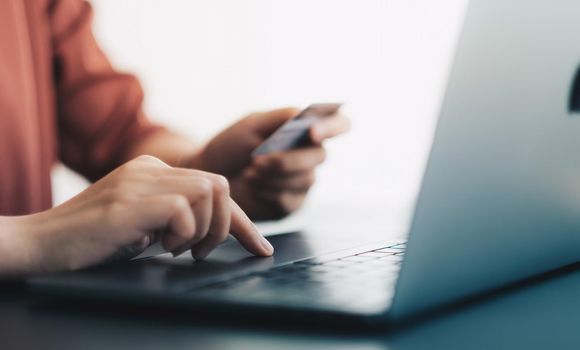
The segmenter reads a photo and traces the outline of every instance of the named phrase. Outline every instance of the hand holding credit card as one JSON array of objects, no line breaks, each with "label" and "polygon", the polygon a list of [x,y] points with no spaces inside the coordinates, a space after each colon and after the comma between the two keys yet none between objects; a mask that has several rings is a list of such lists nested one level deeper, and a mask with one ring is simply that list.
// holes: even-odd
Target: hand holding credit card
[{"label": "hand holding credit card", "polygon": [[303,110],[297,115],[286,122],[272,134],[260,145],[252,152],[252,156],[256,156],[269,153],[286,151],[308,145],[310,141],[309,135],[309,131],[312,126],[322,119],[330,117],[337,113],[342,104],[340,103],[321,103],[317,104],[313,104]]}]

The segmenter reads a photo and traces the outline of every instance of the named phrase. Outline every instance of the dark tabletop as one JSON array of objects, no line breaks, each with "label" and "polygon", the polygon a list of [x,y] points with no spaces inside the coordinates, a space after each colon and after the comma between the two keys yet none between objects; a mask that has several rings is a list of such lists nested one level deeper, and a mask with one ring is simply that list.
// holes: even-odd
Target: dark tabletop
[{"label": "dark tabletop", "polygon": [[311,325],[289,324],[252,319],[251,314],[244,318],[223,316],[219,319],[207,314],[197,314],[193,311],[178,310],[152,306],[126,306],[67,302],[42,299],[28,293],[22,284],[0,284],[0,349],[160,349],[296,349],[303,348],[326,349],[498,349],[535,349],[578,348],[580,343],[580,268],[573,267],[565,270],[462,306],[420,320],[399,329],[369,331],[316,327]]}]

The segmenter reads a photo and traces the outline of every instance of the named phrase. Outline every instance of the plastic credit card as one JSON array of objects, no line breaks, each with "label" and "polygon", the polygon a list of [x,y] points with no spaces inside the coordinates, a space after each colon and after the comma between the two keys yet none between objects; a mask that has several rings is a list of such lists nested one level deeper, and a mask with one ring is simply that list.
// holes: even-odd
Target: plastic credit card
[{"label": "plastic credit card", "polygon": [[304,146],[310,143],[309,131],[310,127],[320,120],[332,116],[338,111],[342,104],[340,103],[320,103],[311,105],[289,120],[280,127],[252,152],[252,156],[256,156],[273,152],[278,152],[290,150]]}]

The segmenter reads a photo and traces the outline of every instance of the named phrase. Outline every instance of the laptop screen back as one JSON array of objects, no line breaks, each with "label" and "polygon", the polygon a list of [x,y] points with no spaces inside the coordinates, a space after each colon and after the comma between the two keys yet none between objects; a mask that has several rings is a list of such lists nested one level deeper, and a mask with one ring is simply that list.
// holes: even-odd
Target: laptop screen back
[{"label": "laptop screen back", "polygon": [[390,315],[395,319],[439,305],[452,302],[580,260],[580,116],[570,111],[571,92],[580,60],[580,1],[478,0],[470,2],[456,53],[431,152],[411,228],[408,246]]}]

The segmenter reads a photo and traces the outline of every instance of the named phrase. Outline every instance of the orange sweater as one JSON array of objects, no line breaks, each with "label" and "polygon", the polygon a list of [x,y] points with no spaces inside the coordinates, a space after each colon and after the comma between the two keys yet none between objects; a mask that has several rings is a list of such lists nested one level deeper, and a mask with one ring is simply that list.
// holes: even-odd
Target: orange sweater
[{"label": "orange sweater", "polygon": [[147,120],[142,111],[143,93],[137,80],[133,76],[116,72],[98,46],[91,32],[92,11],[89,4],[80,0],[1,0],[0,5],[0,215],[16,215],[37,212],[51,207],[50,170],[57,159],[93,181],[117,167],[135,141],[161,128]]}]

